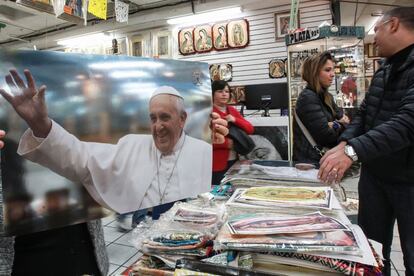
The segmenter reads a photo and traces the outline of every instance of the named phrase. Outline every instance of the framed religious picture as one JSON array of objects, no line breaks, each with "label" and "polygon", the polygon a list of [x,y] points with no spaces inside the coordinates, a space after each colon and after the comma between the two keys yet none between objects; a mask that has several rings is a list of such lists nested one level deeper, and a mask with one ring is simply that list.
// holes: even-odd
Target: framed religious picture
[{"label": "framed religious picture", "polygon": [[232,65],[230,64],[211,64],[209,68],[210,73],[210,77],[212,81],[217,80],[231,81],[232,79]]},{"label": "framed religious picture", "polygon": [[382,60],[379,58],[378,59],[374,59],[373,62],[374,73],[378,70],[381,65],[380,61]]},{"label": "framed religious picture", "polygon": [[232,80],[232,73],[233,75],[232,69],[232,65],[230,64],[220,64],[219,69],[220,79],[225,80],[223,81],[228,81],[228,82]]},{"label": "framed religious picture", "polygon": [[136,41],[132,43],[132,55],[135,56],[143,56],[143,44],[142,42],[144,41]]},{"label": "framed religious picture", "polygon": [[242,48],[247,46],[249,42],[249,24],[247,20],[243,19],[244,20],[238,20],[229,22],[227,25],[228,39],[228,43],[229,47],[234,48]]},{"label": "framed religious picture", "polygon": [[373,46],[375,45],[371,43],[369,44],[368,45],[366,49],[369,51],[367,51],[368,57],[372,58],[375,57],[379,57],[377,49],[377,47]]},{"label": "framed religious picture", "polygon": [[[283,12],[276,13],[274,14],[275,28],[275,37],[276,41],[280,41],[284,39],[285,35],[288,34],[289,29],[290,15],[290,11],[281,11]],[[296,26],[299,27],[299,15],[297,18]],[[298,10],[298,15],[300,14]]]},{"label": "framed religious picture", "polygon": [[169,52],[170,54],[169,48],[170,50],[169,43],[169,35],[161,34],[163,35],[159,35],[157,39],[158,40],[157,45],[157,53],[158,57],[168,57],[170,56]]},{"label": "framed religious picture", "polygon": [[364,80],[364,87],[366,92],[368,92],[368,90],[372,80],[372,76],[367,77],[367,75]]},{"label": "framed religious picture", "polygon": [[222,50],[227,49],[229,48],[227,36],[227,23],[219,23],[214,25],[213,25],[212,29],[213,33],[213,45],[216,50]]},{"label": "framed religious picture", "polygon": [[279,59],[272,59],[269,63],[269,77],[272,78],[281,78],[286,76],[286,73],[285,60]]},{"label": "framed religious picture", "polygon": [[220,80],[219,68],[219,64],[211,64],[209,68],[211,81]]},{"label": "framed religious picture", "polygon": [[245,86],[232,86],[230,90],[231,96],[230,100],[228,104],[235,105],[245,102]]},{"label": "framed religious picture", "polygon": [[364,64],[364,69],[367,73],[367,71],[372,71],[373,69],[373,63],[371,59],[365,59]]},{"label": "framed religious picture", "polygon": [[211,51],[213,47],[212,38],[212,27],[209,25],[201,25],[203,26],[199,26],[194,29],[194,47],[196,52],[206,52]]},{"label": "framed religious picture", "polygon": [[195,53],[194,44],[193,32],[193,28],[186,28],[179,31],[178,36],[179,52],[183,55],[193,54]]}]

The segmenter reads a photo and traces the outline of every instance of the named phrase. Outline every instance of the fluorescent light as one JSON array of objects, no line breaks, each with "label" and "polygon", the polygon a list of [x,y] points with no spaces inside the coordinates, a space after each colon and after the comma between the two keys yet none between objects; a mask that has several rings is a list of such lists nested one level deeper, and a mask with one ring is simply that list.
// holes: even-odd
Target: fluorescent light
[{"label": "fluorescent light", "polygon": [[209,22],[214,21],[218,21],[223,19],[227,19],[238,15],[242,12],[240,6],[236,7],[223,9],[211,11],[199,13],[193,15],[181,17],[173,18],[167,20],[167,23],[171,25],[176,25],[189,24],[187,23],[193,24],[197,24]]},{"label": "fluorescent light", "polygon": [[111,42],[112,38],[111,36],[106,35],[102,33],[97,33],[89,35],[75,37],[66,39],[58,40],[57,43],[59,45],[73,47],[80,47],[94,45],[98,45],[102,43],[103,42]]}]

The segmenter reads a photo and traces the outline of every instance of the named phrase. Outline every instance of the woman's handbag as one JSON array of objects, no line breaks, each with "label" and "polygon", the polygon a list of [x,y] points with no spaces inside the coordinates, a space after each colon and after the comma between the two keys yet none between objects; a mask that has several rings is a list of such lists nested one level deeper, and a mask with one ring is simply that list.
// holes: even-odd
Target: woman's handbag
[{"label": "woman's handbag", "polygon": [[253,140],[245,133],[246,132],[233,124],[229,124],[229,132],[228,136],[233,140],[233,148],[238,154],[245,155],[249,153],[255,148],[255,144]]},{"label": "woman's handbag", "polygon": [[303,133],[306,138],[311,145],[317,152],[321,157],[330,149],[326,147],[321,147],[317,145],[315,141],[305,126],[300,119],[296,112],[296,110],[294,110],[294,115],[295,119]]}]

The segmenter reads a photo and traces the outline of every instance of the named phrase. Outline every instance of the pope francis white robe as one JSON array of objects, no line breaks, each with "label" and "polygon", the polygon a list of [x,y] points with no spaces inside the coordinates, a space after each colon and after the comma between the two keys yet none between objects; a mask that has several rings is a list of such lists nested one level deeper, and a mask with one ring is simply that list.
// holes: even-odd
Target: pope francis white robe
[{"label": "pope francis white robe", "polygon": [[[83,142],[65,130],[56,122],[52,122],[52,128],[47,137],[40,142],[33,136],[31,130],[27,130],[23,135],[19,144],[18,153],[30,161],[35,162],[50,169],[60,175],[74,182],[81,182],[90,194],[98,203],[119,213],[124,213],[150,207],[145,199],[150,191],[154,193],[155,189],[149,189],[152,181],[157,175],[157,151],[151,135],[140,135],[132,134],[122,137],[116,145],[103,143]],[[210,190],[212,170],[212,146],[204,141],[186,135],[176,166],[179,182],[174,185],[179,185],[179,194],[174,196],[175,200],[191,197]]]}]

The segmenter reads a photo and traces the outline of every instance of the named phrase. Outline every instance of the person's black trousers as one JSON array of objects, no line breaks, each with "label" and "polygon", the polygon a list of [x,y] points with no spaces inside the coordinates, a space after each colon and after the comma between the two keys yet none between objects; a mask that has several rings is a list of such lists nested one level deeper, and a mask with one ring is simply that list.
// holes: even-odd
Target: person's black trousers
[{"label": "person's black trousers", "polygon": [[393,236],[393,228],[395,220],[397,220],[399,233],[406,271],[406,275],[414,275],[414,179],[412,184],[396,183],[379,179],[368,171],[363,166],[361,173],[358,190],[359,190],[359,202],[358,223],[361,227],[368,238],[376,241],[382,243],[385,262],[384,275],[390,275],[390,259],[391,247]]}]

